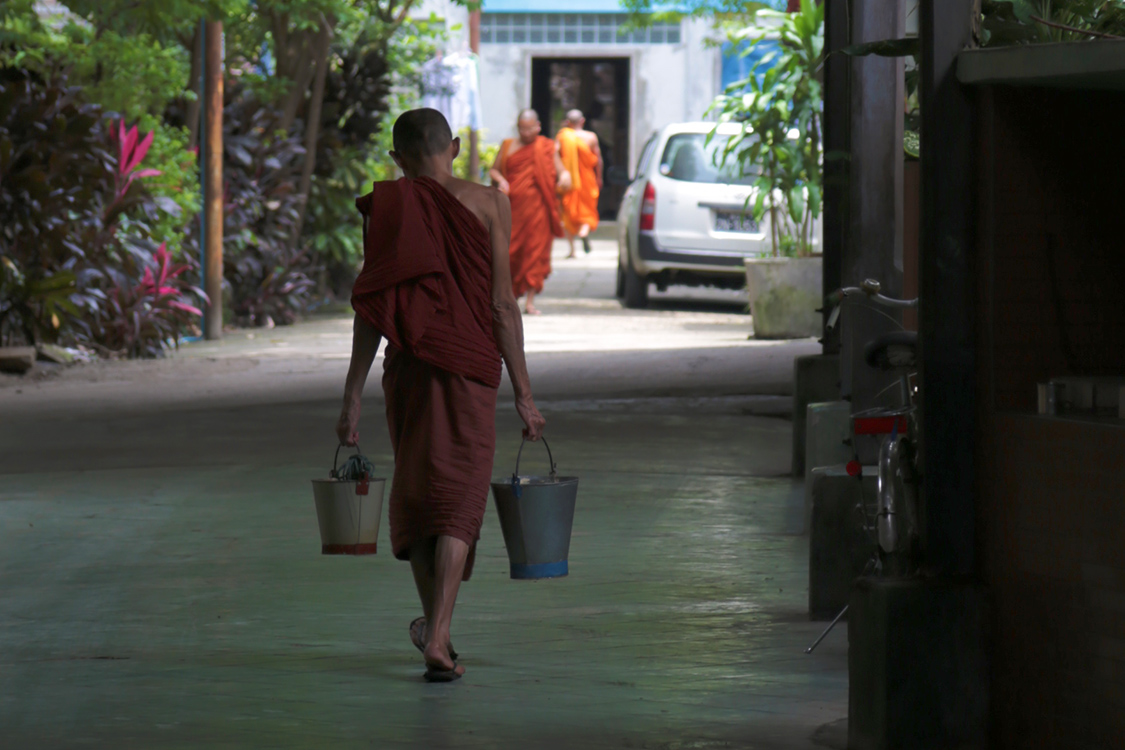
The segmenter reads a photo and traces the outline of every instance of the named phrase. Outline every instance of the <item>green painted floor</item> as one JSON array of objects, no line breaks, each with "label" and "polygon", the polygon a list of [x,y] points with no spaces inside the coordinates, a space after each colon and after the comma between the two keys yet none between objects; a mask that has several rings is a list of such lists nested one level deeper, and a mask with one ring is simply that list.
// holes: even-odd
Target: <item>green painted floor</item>
[{"label": "green painted floor", "polygon": [[[655,415],[641,405],[545,407],[560,471],[582,477],[567,579],[511,582],[496,513],[490,502],[473,579],[463,587],[452,634],[468,673],[455,685],[427,685],[421,679],[423,664],[407,637],[407,623],[420,613],[407,565],[391,558],[385,518],[378,555],[366,558],[322,557],[308,479],[326,473],[331,456],[334,403],[6,423],[0,444],[0,748],[98,747],[637,748],[808,748],[834,744],[847,709],[846,631],[835,631],[812,657],[802,652],[824,625],[807,621],[807,538],[789,533],[801,511],[788,478],[789,422],[664,401]],[[500,411],[497,476],[510,471],[519,437],[513,410]],[[380,468],[391,466],[376,404],[367,405],[365,446]]]}]

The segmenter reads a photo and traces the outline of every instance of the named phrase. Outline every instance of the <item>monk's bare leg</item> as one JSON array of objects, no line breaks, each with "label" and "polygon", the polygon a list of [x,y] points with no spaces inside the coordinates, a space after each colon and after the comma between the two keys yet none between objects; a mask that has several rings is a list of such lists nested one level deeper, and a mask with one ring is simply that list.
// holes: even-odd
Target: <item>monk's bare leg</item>
[{"label": "monk's bare leg", "polygon": [[527,292],[525,309],[527,314],[532,315],[538,315],[542,313],[534,306],[533,302],[536,292],[530,289]]},{"label": "monk's bare leg", "polygon": [[433,616],[432,607],[434,598],[435,576],[435,568],[434,570],[436,538],[430,538],[415,543],[410,549],[410,562],[416,586],[427,622],[431,621]]},{"label": "monk's bare leg", "polygon": [[567,237],[569,245],[569,252],[566,258],[571,259],[576,258],[575,235],[573,235],[568,232]]},{"label": "monk's bare leg", "polygon": [[[449,654],[450,629],[454,606],[468,556],[469,546],[462,540],[447,536],[442,536],[437,539],[434,556],[435,575],[432,608],[432,617],[427,619],[427,635],[424,656],[427,665],[446,670],[454,668],[454,663]],[[464,667],[457,665],[456,670],[459,674],[464,674]]]}]

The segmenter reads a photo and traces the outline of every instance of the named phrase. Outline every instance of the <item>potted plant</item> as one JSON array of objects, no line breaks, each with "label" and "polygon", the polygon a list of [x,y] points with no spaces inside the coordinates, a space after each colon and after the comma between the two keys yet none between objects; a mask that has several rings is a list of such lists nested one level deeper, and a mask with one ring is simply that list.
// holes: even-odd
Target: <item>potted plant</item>
[{"label": "potted plant", "polygon": [[732,42],[757,44],[768,37],[779,40],[777,51],[764,56],[751,70],[747,78],[731,85],[711,105],[720,122],[740,124],[741,131],[728,137],[720,156],[724,164],[733,159],[743,175],[755,175],[752,210],[756,222],[769,217],[772,256],[745,260],[755,338],[793,338],[819,335],[821,328],[822,266],[818,239],[821,204],[821,114],[822,92],[818,74],[823,61],[823,6],[812,0],[802,0],[798,12],[757,11],[752,24],[731,34]]}]

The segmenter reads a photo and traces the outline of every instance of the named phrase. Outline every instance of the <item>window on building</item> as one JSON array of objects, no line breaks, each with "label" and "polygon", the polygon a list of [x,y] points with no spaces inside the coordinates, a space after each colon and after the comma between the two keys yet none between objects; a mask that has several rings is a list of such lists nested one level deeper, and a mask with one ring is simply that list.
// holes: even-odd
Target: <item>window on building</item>
[{"label": "window on building", "polygon": [[556,45],[658,44],[679,44],[682,40],[680,23],[654,23],[649,28],[624,31],[628,18],[626,14],[599,13],[567,14],[535,13],[481,13],[481,44]]}]

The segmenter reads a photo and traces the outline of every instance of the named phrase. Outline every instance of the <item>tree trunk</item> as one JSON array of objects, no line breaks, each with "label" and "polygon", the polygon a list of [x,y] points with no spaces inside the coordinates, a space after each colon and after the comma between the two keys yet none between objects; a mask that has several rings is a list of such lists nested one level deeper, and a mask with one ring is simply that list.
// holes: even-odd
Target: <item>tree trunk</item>
[{"label": "tree trunk", "polygon": [[282,107],[282,114],[279,127],[287,132],[293,124],[296,118],[312,80],[314,71],[314,61],[313,57],[315,41],[311,40],[309,32],[302,32],[299,49],[294,55],[295,62],[293,71],[292,85]]},{"label": "tree trunk", "polygon": [[316,63],[315,68],[315,80],[306,118],[305,131],[305,143],[306,153],[303,164],[298,193],[301,199],[298,205],[298,217],[293,229],[292,242],[295,247],[299,239],[307,212],[308,200],[311,187],[311,180],[316,164],[317,143],[325,88],[331,41],[333,33],[332,26],[322,14],[315,44]]}]

